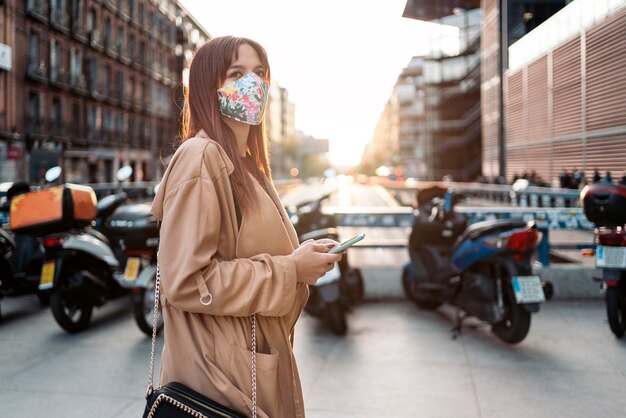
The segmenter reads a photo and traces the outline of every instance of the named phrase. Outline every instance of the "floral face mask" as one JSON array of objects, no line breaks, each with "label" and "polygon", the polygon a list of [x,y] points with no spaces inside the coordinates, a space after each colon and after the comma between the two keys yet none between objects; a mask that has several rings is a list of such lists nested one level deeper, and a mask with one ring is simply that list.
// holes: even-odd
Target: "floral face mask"
[{"label": "floral face mask", "polygon": [[250,72],[231,83],[217,90],[219,103],[221,112],[224,116],[252,125],[257,125],[261,123],[264,113],[268,98],[269,84],[254,72]]}]

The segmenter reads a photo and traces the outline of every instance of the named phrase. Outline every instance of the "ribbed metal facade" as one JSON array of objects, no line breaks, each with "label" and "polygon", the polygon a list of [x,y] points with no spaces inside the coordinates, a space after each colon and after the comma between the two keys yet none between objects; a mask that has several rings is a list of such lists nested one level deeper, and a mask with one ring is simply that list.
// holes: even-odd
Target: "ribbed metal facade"
[{"label": "ribbed metal facade", "polygon": [[[614,177],[621,176],[626,166],[626,8],[622,8],[597,24],[551,49],[545,54],[515,70],[505,73],[504,88],[507,178],[534,170],[540,177],[549,182],[554,181],[562,170],[582,169],[589,179],[597,167],[602,174],[609,170]],[[495,158],[490,126],[483,123],[483,145],[488,152],[483,151],[483,170],[486,175]],[[484,103],[483,108],[493,109],[493,103]],[[489,70],[483,64],[483,75]],[[485,77],[483,83],[483,92],[488,93],[485,87]],[[483,101],[489,96],[483,95]]]}]

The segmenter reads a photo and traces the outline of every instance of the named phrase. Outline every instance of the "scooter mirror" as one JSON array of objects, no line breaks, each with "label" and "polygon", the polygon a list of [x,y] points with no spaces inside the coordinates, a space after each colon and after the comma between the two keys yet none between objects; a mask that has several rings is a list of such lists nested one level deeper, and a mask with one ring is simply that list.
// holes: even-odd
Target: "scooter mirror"
[{"label": "scooter mirror", "polygon": [[127,180],[132,176],[133,170],[131,166],[123,166],[118,170],[117,174],[117,178],[119,182],[123,182]]},{"label": "scooter mirror", "polygon": [[60,177],[62,172],[62,168],[59,166],[55,166],[47,170],[44,176],[45,180],[50,183],[56,181]]}]

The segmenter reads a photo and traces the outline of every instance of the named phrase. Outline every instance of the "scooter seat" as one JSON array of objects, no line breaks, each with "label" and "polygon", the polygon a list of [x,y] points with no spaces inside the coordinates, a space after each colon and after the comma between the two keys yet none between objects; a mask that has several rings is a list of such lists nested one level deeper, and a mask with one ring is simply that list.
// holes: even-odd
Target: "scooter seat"
[{"label": "scooter seat", "polygon": [[459,239],[459,242],[467,239],[474,240],[484,235],[494,233],[498,231],[524,227],[528,224],[526,221],[519,219],[498,219],[480,222],[469,225]]},{"label": "scooter seat", "polygon": [[89,228],[85,231],[89,234],[100,240],[109,246],[110,246],[110,242],[108,238],[105,235],[93,228]]}]

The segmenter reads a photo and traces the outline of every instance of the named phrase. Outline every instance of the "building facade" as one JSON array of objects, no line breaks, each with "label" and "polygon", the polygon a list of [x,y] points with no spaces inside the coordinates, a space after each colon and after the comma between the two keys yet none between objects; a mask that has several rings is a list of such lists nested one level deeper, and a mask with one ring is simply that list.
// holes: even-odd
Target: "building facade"
[{"label": "building facade", "polygon": [[[447,28],[434,34],[429,38],[430,52],[422,57],[414,57],[399,76],[390,99],[375,130],[372,146],[367,149],[371,161],[378,150],[386,150],[387,160],[379,164],[393,167],[405,177],[414,177],[425,180],[440,180],[445,177],[461,181],[474,180],[480,173],[481,120],[480,103],[480,39],[481,11],[477,8],[468,10],[448,7],[445,2],[427,4],[423,2],[408,1],[403,16],[408,18],[421,19],[432,18]],[[438,13],[450,13],[443,16]]]},{"label": "building facade", "polygon": [[47,167],[62,165],[65,181],[86,183],[115,181],[115,173],[122,165],[131,165],[134,170],[132,181],[157,179],[163,169],[160,159],[162,149],[177,137],[180,112],[171,96],[181,82],[182,55],[181,10],[174,0],[126,0],[112,1],[90,0],[7,0],[0,8],[0,15],[3,23],[0,41],[4,50],[10,48],[10,65],[0,65],[0,160],[2,181],[24,180],[38,183]]},{"label": "building facade", "polygon": [[508,179],[535,171],[539,177],[555,185],[560,173],[564,171],[582,170],[590,181],[596,168],[603,177],[609,171],[614,178],[622,176],[626,169],[626,69],[626,1],[574,0],[509,48],[509,67],[504,77],[506,175]]},{"label": "building facade", "polygon": [[299,151],[295,125],[295,105],[289,100],[289,93],[287,89],[279,85],[277,81],[273,80],[270,86],[270,94],[265,114],[266,128],[268,136],[270,155],[270,161],[272,169],[272,176],[277,179],[290,177],[291,169],[297,165]]}]

